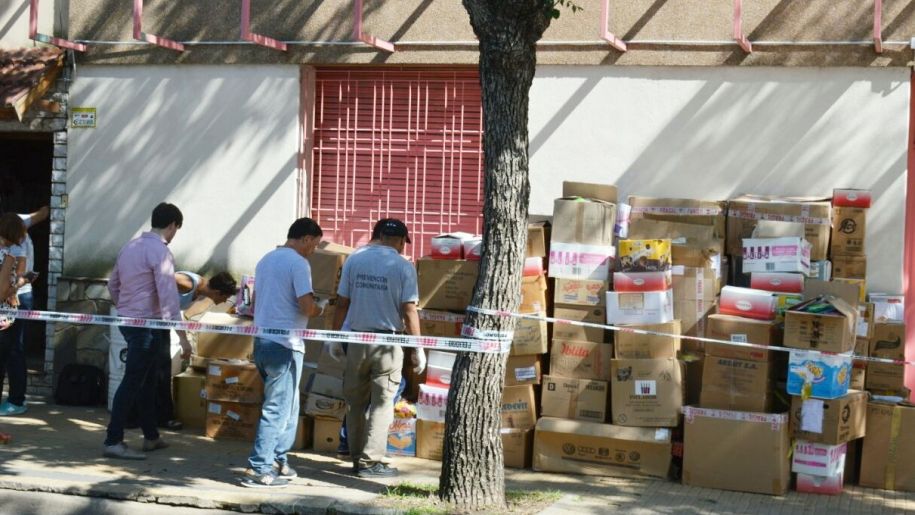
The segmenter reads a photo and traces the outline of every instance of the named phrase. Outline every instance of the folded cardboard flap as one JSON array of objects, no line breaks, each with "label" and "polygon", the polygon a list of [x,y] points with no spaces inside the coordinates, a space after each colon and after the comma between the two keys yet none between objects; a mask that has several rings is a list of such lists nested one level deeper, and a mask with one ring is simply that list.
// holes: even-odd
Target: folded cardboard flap
[{"label": "folded cardboard flap", "polygon": [[562,197],[580,197],[593,199],[616,204],[618,201],[618,188],[614,185],[567,181],[563,181]]},{"label": "folded cardboard flap", "polygon": [[545,432],[566,433],[573,433],[578,435],[608,438],[616,438],[647,443],[670,442],[671,434],[669,430],[650,428],[630,427],[607,424],[571,420],[551,417],[542,417],[537,424],[537,430]]}]

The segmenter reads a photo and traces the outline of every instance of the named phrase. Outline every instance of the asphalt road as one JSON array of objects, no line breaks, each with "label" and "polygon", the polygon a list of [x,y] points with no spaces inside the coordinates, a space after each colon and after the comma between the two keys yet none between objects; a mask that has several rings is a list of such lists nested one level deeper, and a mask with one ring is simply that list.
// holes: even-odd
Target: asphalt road
[{"label": "asphalt road", "polygon": [[0,515],[135,515],[139,514],[160,515],[237,515],[236,511],[208,510],[106,499],[37,492],[24,492],[9,490],[0,490]]}]

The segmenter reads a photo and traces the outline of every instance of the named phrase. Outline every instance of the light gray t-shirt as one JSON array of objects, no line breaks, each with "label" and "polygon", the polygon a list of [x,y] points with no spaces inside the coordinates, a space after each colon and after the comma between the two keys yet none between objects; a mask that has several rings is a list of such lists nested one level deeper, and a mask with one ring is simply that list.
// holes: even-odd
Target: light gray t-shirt
[{"label": "light gray t-shirt", "polygon": [[201,276],[193,272],[185,271],[180,271],[175,274],[182,274],[186,276],[191,280],[192,284],[191,290],[185,293],[179,293],[179,306],[181,310],[185,310],[190,307],[197,295],[197,291],[201,280]]},{"label": "light gray t-shirt", "polygon": [[[257,264],[255,272],[255,309],[254,318],[256,326],[287,329],[307,329],[308,317],[299,310],[298,298],[313,292],[311,270],[308,261],[291,248],[279,247],[264,256]],[[266,339],[276,342],[295,351],[304,352],[304,343],[302,338],[278,336],[267,336]]]},{"label": "light gray t-shirt", "polygon": [[351,299],[345,324],[351,331],[404,331],[402,304],[418,301],[417,275],[414,266],[393,248],[383,245],[371,245],[353,254],[345,261],[338,290],[339,295]]}]

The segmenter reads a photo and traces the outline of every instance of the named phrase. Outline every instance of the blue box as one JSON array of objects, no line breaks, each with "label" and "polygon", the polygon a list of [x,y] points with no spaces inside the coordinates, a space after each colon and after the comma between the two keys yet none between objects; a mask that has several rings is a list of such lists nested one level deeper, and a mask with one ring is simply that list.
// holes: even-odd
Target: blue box
[{"label": "blue box", "polygon": [[396,418],[389,427],[387,447],[387,454],[394,456],[405,456],[416,457],[416,419],[412,418]]},{"label": "blue box", "polygon": [[787,386],[788,395],[802,396],[805,382],[809,382],[811,386],[810,396],[814,398],[827,399],[834,399],[845,395],[849,388],[852,369],[852,353],[833,355],[813,351],[794,350],[790,352]]}]

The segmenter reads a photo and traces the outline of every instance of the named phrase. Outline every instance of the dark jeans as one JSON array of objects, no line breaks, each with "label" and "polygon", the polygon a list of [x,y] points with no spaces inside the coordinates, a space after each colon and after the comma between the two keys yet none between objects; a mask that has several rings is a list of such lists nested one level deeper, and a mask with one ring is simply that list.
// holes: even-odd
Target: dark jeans
[{"label": "dark jeans", "polygon": [[[169,332],[169,339],[166,345],[159,346],[159,350],[154,368],[154,372],[157,377],[157,384],[155,396],[155,405],[156,421],[159,426],[163,427],[170,421],[174,419],[174,408],[171,388],[172,384],[171,367],[172,363],[171,356],[171,341]],[[136,405],[131,410],[128,417],[127,427],[139,427],[139,410]]]},{"label": "dark jeans", "polygon": [[156,371],[157,358],[161,355],[161,347],[169,348],[170,342],[169,331],[127,327],[119,328],[127,343],[127,357],[124,377],[114,397],[110,421],[108,427],[105,445],[114,445],[123,441],[124,428],[132,406],[137,406],[139,423],[146,440],[154,440],[160,438],[156,425],[156,394],[158,379]]},{"label": "dark jeans", "polygon": [[[0,390],[1,392],[5,373],[9,375],[9,384],[8,401],[17,406],[23,406],[25,399],[27,376],[25,354],[25,328],[27,321],[18,318],[12,326],[1,333],[10,333],[0,337],[6,341],[0,345],[0,361]],[[32,292],[18,295],[20,305],[18,309],[25,310],[31,310],[33,305]]]}]

